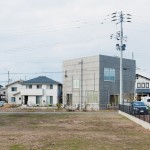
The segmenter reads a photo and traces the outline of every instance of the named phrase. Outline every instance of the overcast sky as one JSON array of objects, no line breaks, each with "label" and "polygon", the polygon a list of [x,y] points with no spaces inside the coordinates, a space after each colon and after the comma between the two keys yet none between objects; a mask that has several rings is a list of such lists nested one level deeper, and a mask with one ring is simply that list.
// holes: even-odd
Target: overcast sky
[{"label": "overcast sky", "polygon": [[[150,0],[74,0],[0,0],[0,84],[5,85],[8,79],[7,72],[10,71],[10,79],[13,81],[20,79],[28,79],[36,77],[40,75],[44,75],[61,82],[62,70],[62,61],[66,59],[89,56],[101,54],[113,56],[120,56],[120,52],[116,50],[115,44],[118,42],[114,39],[110,40],[110,35],[115,33],[120,30],[120,26],[111,21],[111,13],[118,11],[118,12],[123,11],[124,14],[132,14],[132,23],[123,23],[124,33],[128,38],[126,43],[127,47],[123,57],[131,59],[133,53],[137,66],[137,72],[150,78],[150,67],[149,63],[150,53]],[[53,72],[51,73],[43,73],[45,72]]]}]

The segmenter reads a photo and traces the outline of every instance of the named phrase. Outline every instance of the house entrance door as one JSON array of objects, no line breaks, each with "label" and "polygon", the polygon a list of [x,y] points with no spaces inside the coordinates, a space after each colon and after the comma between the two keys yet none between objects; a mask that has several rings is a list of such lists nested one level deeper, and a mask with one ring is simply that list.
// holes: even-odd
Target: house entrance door
[{"label": "house entrance door", "polygon": [[72,104],[72,94],[67,94],[66,97],[67,102],[67,106],[71,106]]},{"label": "house entrance door", "polygon": [[113,107],[114,106],[118,105],[118,95],[110,95],[110,103]]},{"label": "house entrance door", "polygon": [[24,104],[27,105],[28,103],[28,96],[23,97],[26,98],[24,100]]}]

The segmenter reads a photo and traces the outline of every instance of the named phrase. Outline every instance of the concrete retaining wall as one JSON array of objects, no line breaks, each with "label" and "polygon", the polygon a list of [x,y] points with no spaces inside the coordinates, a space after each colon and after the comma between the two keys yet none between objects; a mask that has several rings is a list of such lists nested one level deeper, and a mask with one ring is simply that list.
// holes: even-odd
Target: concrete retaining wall
[{"label": "concrete retaining wall", "polygon": [[140,119],[128,114],[123,112],[119,110],[118,113],[126,117],[131,120],[140,125],[146,129],[150,130],[150,124]]}]

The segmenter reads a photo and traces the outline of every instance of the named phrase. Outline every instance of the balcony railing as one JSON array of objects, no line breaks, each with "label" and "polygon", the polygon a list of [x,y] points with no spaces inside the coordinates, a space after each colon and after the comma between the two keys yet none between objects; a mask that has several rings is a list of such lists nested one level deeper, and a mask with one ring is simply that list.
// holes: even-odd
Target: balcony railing
[{"label": "balcony railing", "polygon": [[36,96],[42,96],[44,93],[43,89],[25,89],[21,90],[21,95],[30,95],[33,96],[31,95]]}]

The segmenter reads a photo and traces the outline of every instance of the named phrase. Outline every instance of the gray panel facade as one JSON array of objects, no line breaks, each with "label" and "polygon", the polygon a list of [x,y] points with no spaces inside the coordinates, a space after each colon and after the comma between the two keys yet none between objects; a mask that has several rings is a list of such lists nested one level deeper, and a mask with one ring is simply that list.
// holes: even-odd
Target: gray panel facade
[{"label": "gray panel facade", "polygon": [[[99,94],[100,100],[100,108],[104,108],[107,104],[113,104],[115,105],[119,103],[120,84],[120,58],[101,55],[100,56],[100,78],[99,82],[100,88],[100,96]],[[135,60],[123,59],[123,98],[126,99],[133,99],[134,94],[135,76]],[[105,81],[104,78],[104,68],[110,68],[115,69],[115,80],[113,81]]]}]

